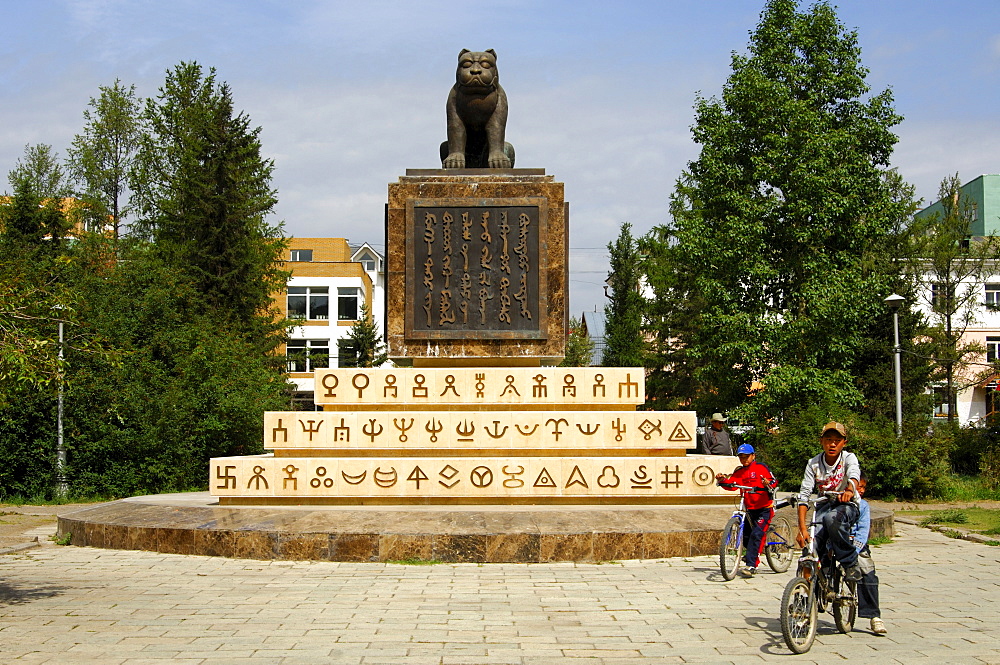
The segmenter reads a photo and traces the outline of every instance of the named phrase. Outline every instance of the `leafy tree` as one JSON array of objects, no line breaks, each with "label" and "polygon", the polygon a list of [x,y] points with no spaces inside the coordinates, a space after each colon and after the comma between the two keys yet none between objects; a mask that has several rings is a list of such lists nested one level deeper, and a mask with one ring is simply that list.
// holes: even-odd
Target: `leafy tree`
[{"label": "leafy tree", "polygon": [[96,209],[112,218],[115,238],[119,237],[122,224],[132,211],[128,201],[135,160],[141,133],[140,117],[141,101],[136,95],[134,85],[127,87],[117,79],[112,86],[100,86],[100,97],[90,99],[89,108],[84,111],[85,126],[82,133],[76,136],[68,153],[68,166],[75,180],[81,184],[86,196]]},{"label": "leafy tree", "polygon": [[360,317],[352,326],[343,344],[354,351],[354,359],[349,366],[360,367],[380,367],[388,361],[388,357],[382,337],[371,316],[369,307],[367,303],[363,303]]},{"label": "leafy tree", "polygon": [[678,181],[671,205],[672,222],[650,238],[670,262],[669,277],[656,272],[654,290],[673,292],[665,301],[674,310],[660,313],[657,323],[669,326],[658,338],[682,346],[695,396],[713,396],[715,409],[739,408],[736,415],[764,422],[802,404],[833,403],[859,408],[865,399],[854,372],[868,339],[885,331],[873,331],[873,320],[885,321],[883,300],[898,279],[889,268],[895,228],[912,208],[887,166],[896,138],[891,128],[902,120],[893,109],[890,91],[870,96],[856,34],[845,30],[829,3],[820,2],[801,13],[795,0],[769,0],[751,37],[747,55],[732,54],[732,72],[719,99],[698,98],[693,134],[702,151]]},{"label": "leafy tree", "polygon": [[153,240],[153,250],[190,280],[201,297],[202,307],[248,333],[262,352],[271,352],[280,342],[283,327],[272,304],[271,294],[284,286],[288,273],[280,268],[280,259],[287,244],[280,225],[270,225],[267,219],[277,201],[271,184],[272,162],[262,157],[258,128],[252,128],[247,114],[234,112],[231,90],[226,83],[216,83],[214,68],[205,74],[198,63],[181,63],[167,73],[165,83],[155,98],[147,99],[143,119],[146,129],[140,141],[135,183],[138,208],[137,229]]},{"label": "leafy tree", "polygon": [[983,304],[983,287],[997,271],[997,263],[1000,259],[1000,237],[971,238],[970,228],[977,215],[975,204],[962,194],[960,177],[956,174],[942,180],[939,190],[941,211],[917,219],[911,239],[908,267],[915,280],[930,282],[930,286],[919,293],[930,314],[931,324],[925,333],[930,342],[927,346],[934,360],[934,379],[945,381],[949,424],[954,421],[957,382],[961,382],[963,388],[979,381],[994,371],[993,367],[977,365],[986,349],[980,342],[964,340],[969,327],[977,323]]},{"label": "leafy tree", "polygon": [[562,367],[589,367],[592,361],[594,345],[580,319],[575,317],[570,317],[566,347],[563,361],[557,366]]},{"label": "leafy tree", "polygon": [[604,367],[627,367],[642,366],[644,346],[641,327],[642,323],[643,299],[639,292],[641,274],[640,259],[636,243],[631,234],[631,225],[627,222],[622,224],[618,239],[608,245],[610,256],[610,270],[608,280],[611,286],[610,303],[605,307],[606,321],[605,337],[606,343],[602,363]]},{"label": "leafy tree", "polygon": [[19,186],[42,198],[60,198],[69,196],[71,192],[68,179],[59,161],[58,153],[54,152],[51,146],[46,144],[39,144],[34,146],[26,144],[24,156],[18,159],[13,170],[9,173],[9,182],[16,192]]}]

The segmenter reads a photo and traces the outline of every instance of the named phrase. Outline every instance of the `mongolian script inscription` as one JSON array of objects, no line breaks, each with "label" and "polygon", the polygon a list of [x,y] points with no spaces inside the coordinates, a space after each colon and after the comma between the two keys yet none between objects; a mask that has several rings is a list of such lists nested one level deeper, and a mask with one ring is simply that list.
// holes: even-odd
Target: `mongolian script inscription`
[{"label": "mongolian script inscription", "polygon": [[417,205],[413,207],[412,227],[408,247],[408,264],[416,269],[408,281],[410,333],[418,337],[463,337],[486,333],[504,334],[511,337],[535,337],[541,333],[540,300],[540,241],[542,231],[538,205],[440,206],[428,207]]}]

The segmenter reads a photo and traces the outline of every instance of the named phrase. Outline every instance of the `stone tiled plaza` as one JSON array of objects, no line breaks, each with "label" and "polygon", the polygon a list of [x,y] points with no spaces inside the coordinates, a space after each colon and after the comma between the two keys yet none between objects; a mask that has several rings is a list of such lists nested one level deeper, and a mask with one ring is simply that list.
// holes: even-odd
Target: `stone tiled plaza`
[{"label": "stone tiled plaza", "polygon": [[872,663],[1000,663],[1000,628],[996,621],[1000,548],[955,539],[898,522],[896,539],[874,551],[882,583],[882,609],[890,633],[883,638],[872,635],[863,619],[850,636],[836,633],[830,614],[820,616],[820,632],[810,653],[791,659],[779,633],[778,608],[781,591],[791,574],[762,573],[752,580],[722,581],[715,556],[586,564],[452,564],[422,565],[262,561],[49,545],[0,557],[0,663],[202,664],[248,663],[427,664],[672,663],[837,662]]}]

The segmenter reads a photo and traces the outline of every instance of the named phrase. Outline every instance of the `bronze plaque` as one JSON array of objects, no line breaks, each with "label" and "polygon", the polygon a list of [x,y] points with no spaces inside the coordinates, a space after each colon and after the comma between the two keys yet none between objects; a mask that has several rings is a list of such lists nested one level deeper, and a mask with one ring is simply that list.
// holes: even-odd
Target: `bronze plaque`
[{"label": "bronze plaque", "polygon": [[415,339],[540,339],[546,337],[546,280],[540,278],[547,267],[545,240],[547,228],[547,202],[544,198],[464,199],[411,199],[406,202],[406,336]]}]

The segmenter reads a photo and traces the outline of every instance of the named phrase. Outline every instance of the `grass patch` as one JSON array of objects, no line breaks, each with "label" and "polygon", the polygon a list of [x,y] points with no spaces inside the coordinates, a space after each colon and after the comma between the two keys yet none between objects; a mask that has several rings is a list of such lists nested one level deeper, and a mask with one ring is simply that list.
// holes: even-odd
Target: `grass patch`
[{"label": "grass patch", "polygon": [[959,524],[969,531],[991,535],[1000,533],[1000,509],[988,509],[975,507],[971,508],[922,511],[897,511],[901,514],[923,518],[920,522],[921,527],[933,524]]},{"label": "grass patch", "polygon": [[70,545],[72,537],[72,532],[67,532],[62,536],[58,536],[54,534],[49,537],[55,544],[65,546]]},{"label": "grass patch", "polygon": [[889,544],[893,542],[891,538],[884,536],[877,536],[869,539],[868,542],[869,546],[880,547],[878,546]]},{"label": "grass patch", "polygon": [[81,496],[79,495],[70,495],[62,497],[48,497],[40,495],[27,497],[20,495],[13,495],[0,497],[0,505],[16,506],[35,505],[39,506],[44,505],[59,505],[83,503],[98,503],[112,501],[119,497],[110,497],[90,495]]},{"label": "grass patch", "polygon": [[416,557],[411,557],[409,558],[394,560],[387,560],[386,564],[407,565],[415,566],[436,565],[446,563],[436,559],[424,559]]},{"label": "grass patch", "polygon": [[938,498],[945,501],[954,502],[1000,501],[1000,489],[991,488],[980,476],[966,476],[955,474],[949,474],[941,479],[939,494]]}]

